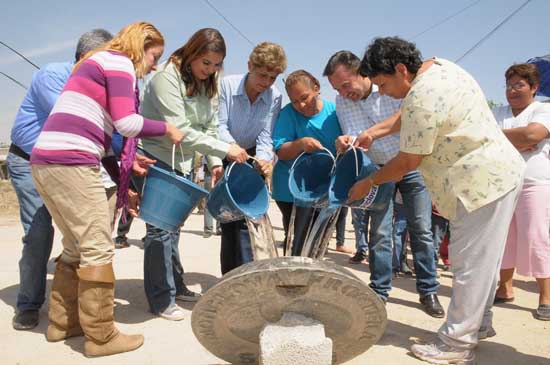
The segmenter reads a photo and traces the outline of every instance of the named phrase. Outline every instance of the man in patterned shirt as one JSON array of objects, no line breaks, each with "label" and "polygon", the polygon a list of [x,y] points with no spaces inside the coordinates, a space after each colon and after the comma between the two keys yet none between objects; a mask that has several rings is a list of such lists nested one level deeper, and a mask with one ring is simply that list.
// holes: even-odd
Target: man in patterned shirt
[{"label": "man in patterned shirt", "polygon": [[[349,51],[339,51],[330,58],[323,72],[333,87],[339,94],[336,98],[336,109],[340,124],[344,135],[337,139],[336,144],[339,151],[347,149],[354,138],[363,131],[392,116],[399,110],[400,101],[380,94],[372,90],[372,84],[369,78],[359,75],[360,59]],[[434,248],[431,230],[431,199],[422,177],[416,169],[402,176],[396,184],[402,196],[410,235],[416,273],[416,287],[425,311],[431,316],[440,318],[445,315],[437,296],[439,284],[436,278],[436,264],[434,258]],[[366,241],[365,233],[370,219],[369,256],[369,263],[371,274],[370,287],[386,302],[391,287],[392,270],[393,200],[389,200],[383,209],[368,211],[353,210],[356,237],[359,243]],[[399,153],[399,135],[391,135],[375,141],[366,153],[372,161],[381,166],[385,164]],[[359,247],[355,257],[350,260],[360,262],[365,259],[366,247]]]}]

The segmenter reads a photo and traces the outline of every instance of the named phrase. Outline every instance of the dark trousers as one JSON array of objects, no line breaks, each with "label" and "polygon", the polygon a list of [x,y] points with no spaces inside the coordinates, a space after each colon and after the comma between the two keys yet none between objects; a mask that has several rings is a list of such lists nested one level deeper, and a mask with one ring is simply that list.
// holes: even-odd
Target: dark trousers
[{"label": "dark trousers", "polygon": [[[296,211],[294,225],[294,235],[291,247],[291,256],[300,256],[304,243],[312,216],[316,213],[314,209],[309,207],[302,207],[296,206]],[[275,201],[282,214],[284,231],[285,233],[285,250],[286,248],[286,244],[292,211],[294,204],[292,203],[280,201]]]},{"label": "dark trousers", "polygon": [[[250,255],[246,255],[243,261],[242,249],[250,250],[250,238],[247,225],[246,220],[242,219],[237,221],[220,224],[221,230],[221,237],[220,260],[222,275],[238,267],[247,262],[251,261]],[[248,155],[254,156],[257,148],[253,147],[247,150]],[[224,170],[231,163],[224,158],[223,162]]]}]

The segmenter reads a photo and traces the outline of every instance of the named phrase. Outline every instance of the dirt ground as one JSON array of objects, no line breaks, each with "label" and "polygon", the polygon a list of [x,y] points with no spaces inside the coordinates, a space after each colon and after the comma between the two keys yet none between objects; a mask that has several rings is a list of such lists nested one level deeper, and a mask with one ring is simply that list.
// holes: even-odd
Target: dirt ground
[{"label": "dirt ground", "polygon": [[[120,329],[129,333],[142,333],[146,337],[144,346],[133,352],[95,359],[86,359],[83,354],[83,337],[73,338],[56,343],[48,343],[44,336],[47,325],[47,301],[41,310],[41,323],[34,330],[21,332],[13,330],[11,323],[14,311],[18,289],[18,263],[21,253],[21,240],[22,230],[16,215],[0,217],[0,232],[2,252],[0,261],[0,365],[52,364],[179,364],[204,365],[226,364],[202,347],[192,333],[190,319],[193,303],[180,303],[188,313],[188,317],[180,322],[170,322],[149,313],[143,290],[143,246],[140,239],[144,234],[145,229],[142,221],[136,220],[129,235],[131,246],[117,251],[114,262],[117,280],[115,318]],[[515,302],[495,307],[494,325],[498,335],[480,343],[477,349],[478,364],[503,365],[550,365],[550,322],[543,322],[532,318],[538,298],[536,281],[518,276],[515,281]],[[432,340],[443,320],[430,317],[422,311],[416,292],[414,279],[401,277],[394,280],[394,287],[387,305],[388,319],[386,330],[380,341],[366,352],[345,364],[406,365],[424,363],[411,356],[409,349],[414,342]],[[180,252],[186,273],[185,280],[192,289],[204,292],[219,280],[219,236],[202,238],[202,215],[192,214],[186,223],[180,241]],[[361,279],[368,282],[369,277],[368,265],[351,265],[347,263],[348,255],[335,252],[331,249],[325,259],[345,266]],[[446,309],[449,302],[452,282],[450,273],[441,271],[439,298]],[[278,241],[282,239],[281,217],[273,202],[270,214]],[[346,234],[346,245],[351,247],[355,241],[349,216]],[[56,235],[51,258],[58,255],[61,250],[60,236]],[[54,265],[52,258],[48,264],[48,291],[51,284]],[[14,199],[8,194],[2,196],[1,204],[6,204],[3,198]]]},{"label": "dirt ground", "polygon": [[10,182],[6,180],[0,180],[0,217],[10,217],[17,216],[19,207],[16,195]]}]

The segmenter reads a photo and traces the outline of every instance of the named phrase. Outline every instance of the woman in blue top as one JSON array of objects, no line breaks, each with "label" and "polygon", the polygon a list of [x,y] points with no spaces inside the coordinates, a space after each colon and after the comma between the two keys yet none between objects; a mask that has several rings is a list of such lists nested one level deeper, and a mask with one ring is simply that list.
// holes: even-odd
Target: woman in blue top
[{"label": "woman in blue top", "polygon": [[[291,73],[284,83],[290,102],[280,111],[272,136],[273,144],[279,160],[274,168],[273,177],[273,190],[272,195],[282,213],[286,241],[293,205],[293,198],[288,188],[289,170],[295,158],[303,152],[310,153],[327,148],[334,154],[336,153],[334,142],[342,133],[336,114],[335,103],[320,98],[320,82],[308,72],[303,70],[298,70]],[[296,206],[292,255],[299,255],[304,242],[306,229],[313,213],[313,208],[303,208]]]}]

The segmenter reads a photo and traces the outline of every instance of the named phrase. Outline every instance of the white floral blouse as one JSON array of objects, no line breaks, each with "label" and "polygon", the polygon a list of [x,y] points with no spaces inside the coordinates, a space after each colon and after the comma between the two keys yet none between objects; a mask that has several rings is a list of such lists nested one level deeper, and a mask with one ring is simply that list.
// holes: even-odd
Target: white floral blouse
[{"label": "white floral blouse", "polygon": [[525,165],[522,157],[502,133],[496,122],[479,85],[467,72],[452,62],[442,59],[434,59],[435,63],[424,72],[416,77],[408,94],[403,101],[400,141],[400,150],[407,153],[425,155],[419,167],[429,189],[434,203],[441,214],[449,220],[455,217],[458,198],[469,212],[486,205],[501,197],[521,183]]}]

